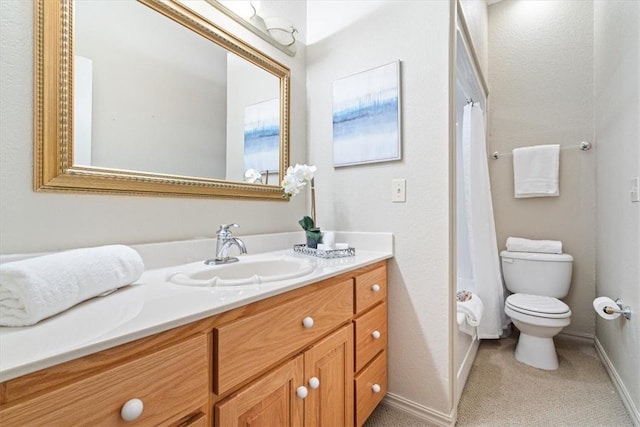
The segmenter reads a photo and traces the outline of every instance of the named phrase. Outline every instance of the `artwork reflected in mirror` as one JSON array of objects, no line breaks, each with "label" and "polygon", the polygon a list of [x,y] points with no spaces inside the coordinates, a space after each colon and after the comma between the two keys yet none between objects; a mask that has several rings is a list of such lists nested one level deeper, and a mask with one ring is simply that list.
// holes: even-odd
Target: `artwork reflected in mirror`
[{"label": "artwork reflected in mirror", "polygon": [[270,100],[247,106],[245,110],[244,133],[244,167],[245,171],[252,170],[257,172],[260,176],[252,181],[268,184],[270,178],[277,178],[278,165],[279,117],[278,99],[276,98]]},{"label": "artwork reflected in mirror", "polygon": [[[288,165],[288,134],[289,70],[218,27],[180,3],[170,0],[123,0],[119,1],[63,0],[53,2],[37,0],[37,23],[59,21],[60,28],[43,24],[36,27],[36,81],[41,90],[36,90],[36,190],[119,192],[171,195],[241,197],[282,199],[280,187],[281,173]],[[244,178],[249,168],[263,172],[262,179],[250,183]],[[56,53],[58,62],[44,61],[47,51]],[[51,133],[53,121],[58,125]]]}]

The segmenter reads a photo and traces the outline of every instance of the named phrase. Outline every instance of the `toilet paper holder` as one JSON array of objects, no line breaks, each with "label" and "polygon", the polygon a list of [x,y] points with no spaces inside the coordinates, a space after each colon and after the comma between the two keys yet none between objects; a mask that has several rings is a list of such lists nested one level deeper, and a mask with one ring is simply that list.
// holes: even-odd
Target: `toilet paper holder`
[{"label": "toilet paper holder", "polygon": [[610,314],[621,313],[628,321],[631,317],[631,308],[628,306],[623,306],[623,304],[620,298],[614,300],[618,307],[616,307],[606,306],[603,310],[605,313]]}]

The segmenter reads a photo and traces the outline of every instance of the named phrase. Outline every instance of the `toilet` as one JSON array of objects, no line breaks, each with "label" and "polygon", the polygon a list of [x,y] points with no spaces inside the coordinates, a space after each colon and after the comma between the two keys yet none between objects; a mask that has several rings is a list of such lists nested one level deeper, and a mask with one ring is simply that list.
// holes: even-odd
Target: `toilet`
[{"label": "toilet", "polygon": [[570,324],[571,311],[568,305],[558,299],[568,295],[572,274],[573,257],[568,254],[557,254],[503,251],[500,253],[503,275],[506,287],[512,294],[505,300],[505,312],[511,319],[520,332],[515,354],[517,360],[528,365],[545,370],[554,370],[559,367],[553,337]]}]

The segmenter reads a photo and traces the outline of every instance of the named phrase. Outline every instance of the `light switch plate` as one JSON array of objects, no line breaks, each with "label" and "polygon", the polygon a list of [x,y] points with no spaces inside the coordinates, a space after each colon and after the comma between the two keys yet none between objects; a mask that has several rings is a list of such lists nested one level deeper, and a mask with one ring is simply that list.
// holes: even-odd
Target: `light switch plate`
[{"label": "light switch plate", "polygon": [[406,179],[393,179],[392,182],[392,199],[391,197],[392,202],[406,202]]},{"label": "light switch plate", "polygon": [[640,202],[640,177],[636,177],[630,180],[630,188],[631,202]]}]

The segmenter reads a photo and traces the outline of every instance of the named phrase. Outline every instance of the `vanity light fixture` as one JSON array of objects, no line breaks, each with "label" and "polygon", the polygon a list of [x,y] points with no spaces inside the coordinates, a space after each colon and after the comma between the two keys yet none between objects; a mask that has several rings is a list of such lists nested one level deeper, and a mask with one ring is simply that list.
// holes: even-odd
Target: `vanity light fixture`
[{"label": "vanity light fixture", "polygon": [[264,24],[271,37],[284,46],[290,47],[294,45],[296,41],[295,35],[298,31],[295,27],[286,20],[278,17],[263,18]]},{"label": "vanity light fixture", "polygon": [[209,4],[217,9],[222,11],[239,23],[290,56],[295,56],[296,52],[296,39],[295,34],[299,32],[296,27],[287,20],[280,17],[273,17],[263,18],[260,14],[260,1],[250,1],[206,0]]}]

